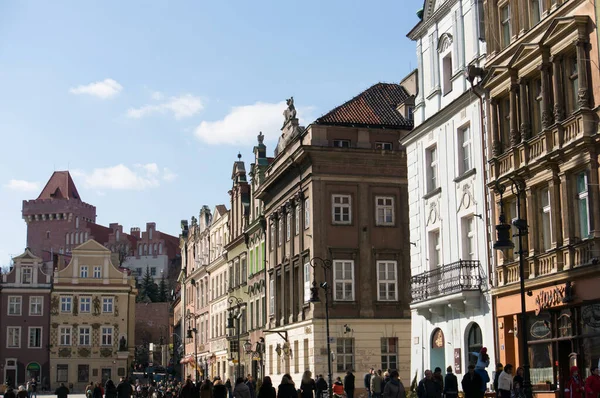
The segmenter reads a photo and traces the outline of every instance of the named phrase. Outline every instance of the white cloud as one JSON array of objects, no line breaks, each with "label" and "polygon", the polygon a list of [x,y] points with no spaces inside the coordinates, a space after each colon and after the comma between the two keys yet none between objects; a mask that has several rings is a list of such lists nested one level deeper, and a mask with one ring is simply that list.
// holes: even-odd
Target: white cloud
[{"label": "white cloud", "polygon": [[[131,108],[126,112],[129,117],[137,119],[157,113],[163,114],[171,112],[177,120],[192,116],[203,110],[204,106],[200,98],[190,94],[186,94],[178,97],[171,97],[166,101],[159,104],[153,104],[147,105],[137,108]],[[162,94],[156,95],[157,93],[152,94],[152,98],[156,100],[162,98]]]},{"label": "white cloud", "polygon": [[22,192],[29,192],[38,191],[40,188],[40,184],[37,182],[33,182],[22,180],[11,179],[8,183],[5,184],[4,187],[10,190]]},{"label": "white cloud", "polygon": [[[258,102],[252,105],[248,105],[233,107],[231,110],[223,119],[215,121],[203,121],[195,130],[195,136],[199,139],[209,144],[251,144],[256,141],[256,137],[261,130],[266,135],[278,134],[284,120],[283,112],[286,108],[285,102],[273,103],[268,103]],[[298,115],[303,114],[308,115],[312,108],[308,107],[298,109]],[[300,123],[304,122],[301,118]]]},{"label": "white cloud", "polygon": [[111,98],[115,96],[122,91],[123,88],[121,84],[114,80],[109,78],[105,79],[106,80],[91,83],[87,85],[80,85],[76,87],[69,89],[69,92],[76,95],[85,94],[91,95],[103,99],[107,99]]},{"label": "white cloud", "polygon": [[177,176],[167,168],[160,169],[156,163],[149,163],[147,164],[136,164],[131,168],[123,164],[119,164],[115,166],[103,168],[97,168],[90,172],[86,172],[79,170],[74,170],[70,173],[75,177],[81,178],[87,188],[98,189],[131,190],[141,190],[158,187],[162,181],[172,181]]}]

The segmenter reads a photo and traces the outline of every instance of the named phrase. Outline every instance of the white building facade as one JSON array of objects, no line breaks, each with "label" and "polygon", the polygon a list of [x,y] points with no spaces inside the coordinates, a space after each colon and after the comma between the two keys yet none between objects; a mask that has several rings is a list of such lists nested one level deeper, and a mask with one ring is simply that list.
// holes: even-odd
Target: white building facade
[{"label": "white building facade", "polygon": [[487,241],[484,150],[481,103],[476,91],[470,87],[486,52],[483,37],[483,5],[481,0],[426,0],[422,19],[407,36],[416,42],[419,86],[414,108],[415,128],[402,142],[407,151],[411,254],[412,333],[411,376],[422,377],[424,370],[451,366],[461,379],[469,363],[475,363],[476,358],[469,354],[487,346],[492,365],[487,369],[491,378],[495,360],[490,294],[489,252]]}]

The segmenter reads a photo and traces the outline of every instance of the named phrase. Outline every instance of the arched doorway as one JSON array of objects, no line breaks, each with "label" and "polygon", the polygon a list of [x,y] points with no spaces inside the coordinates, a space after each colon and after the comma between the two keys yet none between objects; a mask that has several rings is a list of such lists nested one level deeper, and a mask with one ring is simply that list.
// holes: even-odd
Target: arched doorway
[{"label": "arched doorway", "polygon": [[445,340],[443,331],[439,328],[436,328],[432,333],[430,349],[430,369],[433,371],[437,366],[443,370],[446,368],[445,362]]},{"label": "arched doorway", "polygon": [[466,336],[466,345],[467,351],[466,355],[467,359],[467,366],[471,364],[475,366],[477,362],[477,357],[471,353],[479,353],[479,352],[483,346],[482,334],[480,326],[476,323],[472,323],[467,329]]},{"label": "arched doorway", "polygon": [[40,378],[41,372],[41,366],[36,362],[32,362],[28,364],[26,368],[27,380],[29,380],[34,377],[39,384],[41,382]]}]

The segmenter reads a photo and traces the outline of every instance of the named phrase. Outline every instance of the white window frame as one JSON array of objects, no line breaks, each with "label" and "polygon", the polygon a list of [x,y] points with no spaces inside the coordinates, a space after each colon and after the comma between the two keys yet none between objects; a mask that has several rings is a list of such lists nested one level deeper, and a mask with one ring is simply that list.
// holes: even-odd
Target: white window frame
[{"label": "white window frame", "polygon": [[86,267],[85,265],[80,267],[80,273],[79,277],[82,278],[88,278],[89,272],[88,274],[89,269],[87,265]]},{"label": "white window frame", "polygon": [[539,191],[540,195],[541,218],[542,234],[542,249],[546,251],[552,248],[553,233],[552,235],[552,215],[551,202],[550,191],[548,187],[544,187]]},{"label": "white window frame", "polygon": [[472,160],[472,134],[470,124],[467,124],[458,129],[459,146],[458,150],[459,156],[459,176],[467,172],[473,168]]},{"label": "white window frame", "polygon": [[10,326],[6,327],[7,338],[6,343],[6,348],[9,349],[20,349],[21,347],[21,327],[17,326]]},{"label": "white window frame", "polygon": [[311,291],[311,274],[310,269],[311,267],[309,262],[305,262],[303,271],[304,289],[304,302],[307,303],[310,301]]},{"label": "white window frame", "polygon": [[281,246],[283,243],[283,236],[284,238],[283,231],[284,225],[283,218],[279,218],[277,225],[278,225],[278,235],[277,233],[278,239],[278,246]]},{"label": "white window frame", "polygon": [[354,370],[355,356],[355,343],[354,338],[336,338],[336,363],[337,361],[336,371],[339,373],[344,373],[349,370],[351,371]]},{"label": "white window frame", "polygon": [[291,213],[288,213],[286,216],[286,241],[290,241],[291,237],[291,227],[292,217]]},{"label": "white window frame", "polygon": [[[591,225],[589,193],[588,187],[589,183],[588,180],[588,176],[586,172],[581,172],[576,175],[576,191],[578,204],[577,208],[578,230],[579,228],[580,239],[589,239],[591,232]],[[583,186],[581,190],[579,182],[581,177],[583,180]],[[583,209],[585,213],[585,220],[582,220],[581,215]],[[585,206],[585,209],[582,208]]]},{"label": "white window frame", "polygon": [[72,297],[70,296],[61,296],[60,299],[60,312],[63,313],[72,313]]},{"label": "white window frame", "polygon": [[333,141],[333,145],[334,147],[343,148],[350,148],[351,146],[351,140],[347,139],[334,139]]},{"label": "white window frame", "polygon": [[89,326],[79,326],[78,333],[78,340],[79,338],[78,345],[81,346],[91,346],[91,327]]},{"label": "white window frame", "polygon": [[22,296],[8,296],[8,302],[7,315],[10,316],[21,316],[22,314]]},{"label": "white window frame", "polygon": [[435,229],[428,232],[429,244],[429,265],[431,270],[436,269],[444,264],[442,262],[441,237],[441,233],[440,229]]},{"label": "white window frame", "polygon": [[275,312],[275,277],[274,275],[270,277],[269,284],[269,314],[274,316]]},{"label": "white window frame", "polygon": [[305,198],[304,201],[304,230],[309,229],[310,223],[310,203],[309,198]]},{"label": "white window frame", "polygon": [[[28,327],[28,348],[33,349],[41,349],[43,345],[43,327],[38,326],[34,326],[32,327]],[[32,332],[36,331],[39,330],[39,343],[37,346],[31,344],[32,336]]]},{"label": "white window frame", "polygon": [[59,345],[62,346],[71,346],[72,344],[72,327],[70,326],[60,326],[59,329]]},{"label": "white window frame", "polygon": [[[530,13],[530,27],[532,27],[536,25],[542,20],[544,12],[544,0],[530,0],[529,3],[530,8],[531,6]],[[537,3],[537,14],[536,12],[535,7]]]},{"label": "white window frame", "polygon": [[380,150],[387,150],[392,151],[393,149],[393,143],[391,142],[376,142],[375,145],[375,149]]},{"label": "white window frame", "polygon": [[[385,301],[389,302],[398,300],[398,282],[397,261],[392,261],[382,260],[376,262],[377,268],[377,295],[378,301]],[[389,297],[391,288],[393,288],[393,297]]]},{"label": "white window frame", "polygon": [[[499,28],[500,26],[500,33],[502,45],[502,49],[508,47],[512,41],[512,20],[510,4],[509,5],[508,1],[504,4],[499,6],[498,14],[500,21]],[[502,15],[504,8],[507,12],[505,20]],[[504,31],[506,28],[508,31],[508,38],[504,37],[505,32]]]},{"label": "white window frame", "polygon": [[[29,301],[29,316],[42,316],[43,314],[43,303],[44,299],[43,296],[30,296]],[[38,307],[39,311],[35,311],[33,307]]]},{"label": "white window frame", "polygon": [[[331,194],[332,224],[339,225],[350,225],[352,222],[352,195],[346,194]],[[336,219],[337,216],[340,219]]]},{"label": "white window frame", "polygon": [[295,226],[294,224],[295,230],[295,235],[299,235],[300,229],[300,206],[298,205],[296,205],[295,210]]},{"label": "white window frame", "polygon": [[102,313],[113,313],[114,311],[114,297],[103,297],[102,300]]},{"label": "white window frame", "polygon": [[[354,301],[355,297],[355,283],[354,260],[333,260],[333,301]],[[346,288],[349,284],[351,288],[349,297],[346,294]],[[338,277],[338,268],[341,268],[342,277]],[[338,286],[341,286],[341,295],[338,295]],[[349,266],[350,278],[347,277],[348,267]]]},{"label": "white window frame", "polygon": [[101,329],[101,346],[112,346],[113,344],[114,339],[113,338],[114,330],[112,326],[102,326]]},{"label": "white window frame", "polygon": [[94,266],[93,273],[93,278],[96,279],[101,279],[102,277],[102,267],[100,266]]},{"label": "white window frame", "polygon": [[461,258],[463,260],[476,260],[476,235],[474,218],[473,214],[462,218],[462,226],[463,246],[463,250]]},{"label": "white window frame", "polygon": [[[21,283],[24,284],[32,284],[33,282],[33,271],[32,267],[22,267],[21,270]],[[26,278],[26,273],[28,276],[28,278]]]},{"label": "white window frame", "polygon": [[91,313],[91,304],[92,300],[91,296],[84,296],[79,298],[79,312],[82,313]]},{"label": "white window frame", "polygon": [[[392,226],[395,224],[394,197],[392,196],[375,196],[376,216],[376,226]],[[388,215],[391,215],[391,220],[387,222]]]},{"label": "white window frame", "polygon": [[[395,369],[398,364],[398,349],[399,339],[396,337],[381,337],[381,356],[382,368]],[[391,348],[390,341],[393,341],[395,345],[395,353]]]},{"label": "white window frame", "polygon": [[433,145],[426,150],[427,174],[427,191],[429,192],[433,191],[439,187],[439,167],[438,169],[439,153],[437,147],[437,145]]}]

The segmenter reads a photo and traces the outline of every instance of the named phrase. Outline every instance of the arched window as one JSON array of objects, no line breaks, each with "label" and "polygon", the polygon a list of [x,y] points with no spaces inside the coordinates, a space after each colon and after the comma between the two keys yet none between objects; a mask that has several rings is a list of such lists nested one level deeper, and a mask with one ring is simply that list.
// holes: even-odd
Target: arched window
[{"label": "arched window", "polygon": [[70,233],[70,243],[72,246],[75,242],[74,241],[74,233]]},{"label": "arched window", "polygon": [[148,248],[147,244],[144,244],[144,254],[147,255],[148,253]]},{"label": "arched window", "polygon": [[156,256],[157,252],[157,245],[156,242],[153,246],[153,254],[155,254]]},{"label": "arched window", "polygon": [[475,352],[478,353],[483,346],[481,327],[476,323],[472,323],[468,331],[467,337],[468,361],[468,365],[472,364],[474,366],[477,362],[477,356],[470,354]]},{"label": "arched window", "polygon": [[69,239],[69,235],[67,232],[66,237],[66,245],[68,246],[70,242]]},{"label": "arched window", "polygon": [[84,232],[81,232],[80,235],[80,239],[81,243],[84,243],[85,242],[84,237]]},{"label": "arched window", "polygon": [[79,227],[79,218],[78,215],[75,219],[75,226],[77,230]]},{"label": "arched window", "polygon": [[73,234],[75,235],[75,244],[79,244],[79,234],[77,233]]},{"label": "arched window", "polygon": [[86,241],[88,240],[88,232],[85,232],[85,236],[84,234],[85,238],[85,242]]},{"label": "arched window", "polygon": [[143,251],[142,245],[139,245],[138,248],[138,255],[141,256],[142,254],[142,249]]}]

